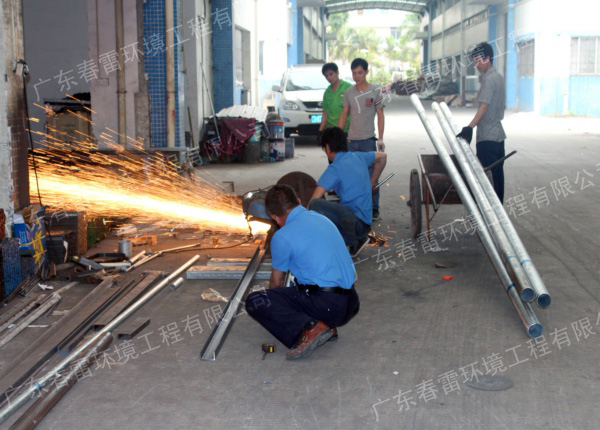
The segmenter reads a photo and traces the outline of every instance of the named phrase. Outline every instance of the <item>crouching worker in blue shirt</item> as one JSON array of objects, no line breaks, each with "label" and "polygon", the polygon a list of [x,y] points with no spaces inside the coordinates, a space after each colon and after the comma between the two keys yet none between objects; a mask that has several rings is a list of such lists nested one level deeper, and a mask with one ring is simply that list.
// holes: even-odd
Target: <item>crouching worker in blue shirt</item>
[{"label": "crouching worker in blue shirt", "polygon": [[[384,152],[348,152],[347,138],[343,130],[337,127],[332,127],[325,130],[322,136],[321,144],[331,163],[319,179],[309,205],[310,209],[322,214],[328,218],[336,225],[350,250],[350,254],[354,257],[369,241],[367,236],[373,219],[372,194],[376,191],[375,187],[386,164],[387,156]],[[340,203],[333,202],[322,199],[326,191],[334,190],[340,199]],[[369,176],[369,169],[373,165],[373,172]]]},{"label": "crouching worker in blue shirt", "polygon": [[[290,360],[304,358],[337,334],[336,327],[346,324],[359,311],[359,301],[354,285],[356,275],[353,262],[335,225],[325,217],[302,206],[293,188],[287,185],[276,185],[266,194],[265,203],[267,211],[280,227],[271,239],[272,268],[269,289],[248,295],[245,305],[249,314],[289,349],[285,357]],[[282,287],[287,270],[295,276],[297,285]]]}]

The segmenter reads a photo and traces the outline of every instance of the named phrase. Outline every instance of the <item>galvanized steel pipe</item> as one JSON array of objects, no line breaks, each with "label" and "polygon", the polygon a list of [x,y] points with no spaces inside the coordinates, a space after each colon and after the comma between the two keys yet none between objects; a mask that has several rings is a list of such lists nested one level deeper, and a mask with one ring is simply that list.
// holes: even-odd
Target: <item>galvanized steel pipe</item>
[{"label": "galvanized steel pipe", "polygon": [[[492,186],[487,179],[483,168],[470,147],[463,139],[458,139],[459,144],[465,154],[489,201],[498,218],[500,223],[515,251],[520,264],[527,275],[536,295],[536,303],[541,308],[546,308],[550,306],[551,302],[551,297],[543,281],[531,259],[524,245],[514,227],[502,204],[499,200]],[[453,120],[451,112],[446,104],[442,103],[441,108],[451,127],[454,133],[461,131]]]},{"label": "galvanized steel pipe", "polygon": [[38,426],[43,419],[74,385],[78,380],[77,374],[83,370],[90,367],[96,359],[98,355],[109,347],[113,339],[111,333],[106,333],[96,344],[92,345],[88,351],[81,357],[77,357],[76,365],[71,368],[65,375],[61,375],[62,381],[60,386],[56,385],[50,389],[50,391],[35,401],[30,407],[10,428],[10,430],[26,430],[33,429]]},{"label": "galvanized steel pipe", "polygon": [[496,248],[490,233],[485,224],[477,206],[448,153],[433,131],[430,123],[426,116],[426,112],[417,96],[414,93],[410,98],[428,134],[457,190],[460,197],[467,210],[471,215],[477,225],[483,227],[477,229],[480,238],[508,296],[516,311],[529,336],[533,338],[538,337],[542,334],[542,327],[533,311],[528,303],[524,303],[520,298]]},{"label": "galvanized steel pipe", "polygon": [[433,103],[432,108],[449,143],[461,168],[466,180],[491,233],[493,237],[507,268],[512,271],[516,280],[515,286],[517,289],[522,300],[530,302],[536,297],[533,289],[526,274],[517,260],[516,253],[513,247],[501,226],[498,219],[472,170],[470,165],[465,155],[459,146],[456,138],[440,108],[438,103]]},{"label": "galvanized steel pipe", "polygon": [[155,286],[97,333],[79,346],[74,351],[58,364],[39,379],[37,383],[24,390],[21,394],[11,401],[0,410],[0,423],[4,422],[9,416],[25,403],[39,390],[53,381],[57,374],[67,367],[75,358],[106,334],[113,330],[157,294],[161,289],[170,284],[198,260],[200,256],[196,255],[181,266]]}]

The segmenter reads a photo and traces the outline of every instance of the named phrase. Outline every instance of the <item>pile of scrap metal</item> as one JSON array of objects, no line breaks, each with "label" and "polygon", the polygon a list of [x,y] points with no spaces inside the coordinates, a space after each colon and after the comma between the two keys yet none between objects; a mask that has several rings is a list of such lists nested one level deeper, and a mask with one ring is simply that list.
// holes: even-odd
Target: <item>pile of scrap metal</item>
[{"label": "pile of scrap metal", "polygon": [[[108,348],[114,338],[132,338],[149,323],[149,319],[143,317],[131,318],[133,314],[160,292],[166,286],[181,282],[181,275],[200,258],[197,254],[169,275],[159,272],[148,272],[122,285],[118,285],[113,279],[107,279],[97,286],[55,324],[46,330],[42,336],[32,343],[5,368],[0,376],[0,423],[4,421],[32,398],[36,397],[36,401],[11,428],[34,428],[52,408],[76,382],[78,377],[102,352]],[[50,370],[40,376],[35,374],[49,362]],[[61,290],[52,295],[58,301]],[[51,384],[54,386],[47,390],[42,388]]]},{"label": "pile of scrap metal", "polygon": [[433,103],[432,107],[465,178],[466,184],[446,148],[434,132],[422,104],[416,95],[412,95],[411,100],[453,184],[468,212],[472,227],[476,230],[500,280],[524,327],[531,338],[536,338],[542,335],[542,326],[531,308],[530,302],[534,302],[542,309],[550,307],[551,299],[544,283],[485,173],[485,172],[469,144],[461,138],[456,137],[460,130],[453,120],[450,110],[446,104]]},{"label": "pile of scrap metal", "polygon": [[424,77],[421,76],[415,80],[399,80],[394,82],[391,87],[391,90],[398,95],[402,96],[417,93],[424,91],[426,82]]},{"label": "pile of scrap metal", "polygon": [[458,83],[450,80],[437,80],[429,82],[428,86],[421,92],[420,99],[436,99],[437,97],[448,96],[455,96],[460,94],[459,87]]}]

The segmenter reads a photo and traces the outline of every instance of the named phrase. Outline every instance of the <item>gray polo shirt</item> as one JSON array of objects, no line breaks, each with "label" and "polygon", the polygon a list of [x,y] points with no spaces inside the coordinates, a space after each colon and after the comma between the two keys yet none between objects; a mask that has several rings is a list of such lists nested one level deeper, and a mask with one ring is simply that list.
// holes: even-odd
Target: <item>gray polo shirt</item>
[{"label": "gray polo shirt", "polygon": [[496,70],[493,66],[479,77],[481,86],[478,95],[479,106],[483,103],[488,103],[488,109],[486,113],[477,125],[476,142],[487,141],[493,141],[500,142],[505,140],[506,136],[501,123],[504,116],[505,104],[505,88],[504,79]]},{"label": "gray polo shirt", "polygon": [[350,125],[348,132],[348,140],[363,140],[375,137],[375,128],[374,121],[376,114],[376,110],[384,108],[382,91],[380,87],[376,85],[369,85],[366,91],[362,92],[358,90],[355,84],[344,93],[343,107],[349,107]]}]

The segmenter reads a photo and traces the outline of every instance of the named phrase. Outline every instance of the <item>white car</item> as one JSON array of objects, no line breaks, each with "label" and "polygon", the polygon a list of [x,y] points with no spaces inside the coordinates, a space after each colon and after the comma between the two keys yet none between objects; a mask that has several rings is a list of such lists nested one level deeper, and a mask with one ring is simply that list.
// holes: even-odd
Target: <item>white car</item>
[{"label": "white car", "polygon": [[321,123],[323,111],[323,94],[329,84],[321,72],[323,65],[300,65],[288,68],[283,75],[280,85],[274,85],[272,89],[275,93],[275,103],[278,112],[284,123],[286,137],[292,134],[305,135],[317,135]]}]

